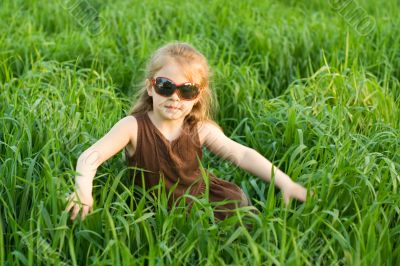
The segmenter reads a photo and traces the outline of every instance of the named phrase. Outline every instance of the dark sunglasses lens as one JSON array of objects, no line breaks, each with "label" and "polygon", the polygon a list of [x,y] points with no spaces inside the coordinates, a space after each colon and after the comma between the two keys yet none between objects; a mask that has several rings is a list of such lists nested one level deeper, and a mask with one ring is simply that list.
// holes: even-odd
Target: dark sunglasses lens
[{"label": "dark sunglasses lens", "polygon": [[157,93],[162,94],[160,95],[168,96],[172,95],[175,90],[175,85],[170,81],[166,79],[162,78],[157,78],[156,80],[156,84],[155,88]]},{"label": "dark sunglasses lens", "polygon": [[197,87],[193,85],[184,85],[180,87],[180,91],[182,98],[187,99],[192,99],[196,97],[198,95],[199,91]]}]

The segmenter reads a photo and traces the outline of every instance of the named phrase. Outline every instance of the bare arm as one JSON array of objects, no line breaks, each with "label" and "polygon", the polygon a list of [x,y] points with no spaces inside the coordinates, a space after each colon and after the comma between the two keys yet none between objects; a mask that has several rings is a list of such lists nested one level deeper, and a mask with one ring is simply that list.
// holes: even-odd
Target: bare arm
[{"label": "bare arm", "polygon": [[79,211],[80,207],[75,201],[79,198],[80,202],[84,205],[82,209],[82,217],[83,219],[92,207],[93,202],[92,195],[92,182],[98,167],[103,163],[122,149],[131,141],[136,144],[137,124],[136,119],[132,116],[128,116],[118,121],[105,136],[104,136],[80,155],[77,162],[76,172],[78,173],[75,178],[75,183],[76,193],[71,194],[69,200],[70,201],[66,209],[68,211],[74,206],[73,214],[71,215],[71,219],[74,220]]},{"label": "bare arm", "polygon": [[285,202],[287,204],[291,196],[300,200],[305,201],[307,192],[305,188],[292,181],[290,177],[276,167],[267,159],[255,150],[234,141],[229,138],[216,126],[210,123],[204,123],[202,127],[198,130],[201,137],[202,143],[213,153],[222,158],[229,160],[239,167],[264,180],[270,182],[273,170],[275,174],[275,185],[284,192]]},{"label": "bare arm", "polygon": [[238,166],[247,171],[261,178],[266,181],[271,182],[272,170],[275,174],[275,183],[278,188],[284,189],[290,185],[293,181],[287,175],[272,164],[269,160],[264,157],[254,149],[248,149],[242,153],[244,154],[239,161]]}]

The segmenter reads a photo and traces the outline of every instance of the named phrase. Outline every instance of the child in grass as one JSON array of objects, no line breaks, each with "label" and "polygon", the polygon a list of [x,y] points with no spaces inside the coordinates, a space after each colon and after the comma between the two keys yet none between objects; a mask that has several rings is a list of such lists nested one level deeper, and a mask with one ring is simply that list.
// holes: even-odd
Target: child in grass
[{"label": "child in grass", "polygon": [[[225,136],[222,130],[211,118],[210,111],[212,91],[209,85],[209,69],[207,61],[203,55],[187,43],[170,43],[158,49],[148,63],[145,83],[139,94],[138,100],[128,115],[116,123],[107,134],[80,155],[77,164],[76,191],[69,196],[66,211],[72,210],[71,219],[75,220],[80,210],[82,221],[92,209],[93,204],[92,191],[92,181],[99,166],[104,162],[124,148],[128,165],[145,169],[144,178],[132,174],[135,184],[149,188],[157,185],[162,179],[167,191],[173,191],[168,203],[169,207],[187,191],[193,195],[201,195],[207,188],[198,163],[202,156],[202,145],[218,156],[231,161],[238,166],[266,181],[270,181],[274,165],[255,150],[240,144]],[[208,192],[210,202],[227,200],[227,204],[217,206],[214,210],[216,219],[225,219],[237,207],[250,205],[249,199],[237,185],[219,178],[206,171],[209,178]],[[291,197],[302,201],[306,200],[307,190],[278,169],[274,168],[276,186],[282,190],[285,204],[289,203]]]}]

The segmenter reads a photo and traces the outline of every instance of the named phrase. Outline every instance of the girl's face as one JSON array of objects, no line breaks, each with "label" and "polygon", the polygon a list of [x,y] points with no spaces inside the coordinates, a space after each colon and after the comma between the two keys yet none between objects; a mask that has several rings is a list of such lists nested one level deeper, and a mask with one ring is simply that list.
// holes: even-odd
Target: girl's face
[{"label": "girl's face", "polygon": [[[156,93],[154,88],[151,84],[151,81],[146,80],[146,84],[148,95],[152,97],[153,101],[153,112],[165,119],[172,120],[182,119],[186,117],[191,111],[193,107],[201,97],[200,94],[195,100],[181,100],[178,96],[176,91],[170,97],[162,96]],[[181,66],[172,59],[169,59],[167,64],[156,73],[153,78],[160,77],[164,77],[169,79],[176,84],[180,84],[184,83],[189,82],[185,75]],[[195,83],[199,83],[199,80],[194,80]]]}]

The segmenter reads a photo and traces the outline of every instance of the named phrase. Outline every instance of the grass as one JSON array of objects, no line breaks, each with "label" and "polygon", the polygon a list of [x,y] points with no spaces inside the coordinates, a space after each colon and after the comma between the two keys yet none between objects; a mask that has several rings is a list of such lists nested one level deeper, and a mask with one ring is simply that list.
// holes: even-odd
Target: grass
[{"label": "grass", "polygon": [[[400,177],[400,72],[398,3],[394,1],[353,1],[377,22],[374,30],[364,37],[328,4],[318,1],[248,1],[239,3],[228,1],[101,1],[79,2],[91,6],[103,19],[104,31],[97,35],[90,34],[83,24],[84,6],[78,14],[68,10],[68,1],[5,1],[0,3],[0,177],[0,265],[80,264],[113,265],[127,264],[276,265],[400,265],[399,195]],[[94,182],[94,213],[84,221],[71,222],[65,211],[65,195],[73,189],[76,160],[81,153],[109,130],[113,124],[125,115],[132,103],[132,97],[142,79],[145,61],[154,49],[171,40],[189,41],[205,54],[213,70],[213,87],[216,91],[219,106],[216,118],[228,136],[257,150],[295,180],[318,194],[305,203],[293,202],[285,209],[279,189],[204,151],[203,166],[218,176],[241,186],[261,213],[257,216],[245,208],[237,210],[237,215],[218,223],[213,218],[213,205],[204,198],[196,198],[191,212],[182,202],[167,212],[167,193],[160,187],[145,191],[135,187],[129,179],[123,153],[119,153],[99,167]]]}]

